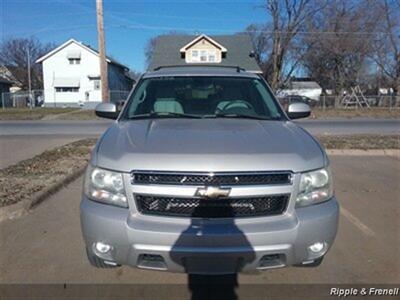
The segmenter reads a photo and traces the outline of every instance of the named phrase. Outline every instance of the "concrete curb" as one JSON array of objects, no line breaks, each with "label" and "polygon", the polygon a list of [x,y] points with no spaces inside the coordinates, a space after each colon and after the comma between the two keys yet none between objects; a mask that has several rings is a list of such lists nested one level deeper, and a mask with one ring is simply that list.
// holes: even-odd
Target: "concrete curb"
[{"label": "concrete curb", "polygon": [[326,151],[328,155],[349,156],[388,156],[400,159],[400,149],[372,149],[368,150],[356,149],[327,149]]},{"label": "concrete curb", "polygon": [[63,187],[67,185],[82,175],[86,169],[86,165],[85,165],[78,168],[74,171],[58,181],[49,186],[43,190],[38,192],[33,195],[28,199],[21,201],[17,203],[2,207],[0,207],[0,222],[9,219],[14,219],[24,215],[28,213],[30,209],[34,208],[38,204],[47,199],[58,191]]}]

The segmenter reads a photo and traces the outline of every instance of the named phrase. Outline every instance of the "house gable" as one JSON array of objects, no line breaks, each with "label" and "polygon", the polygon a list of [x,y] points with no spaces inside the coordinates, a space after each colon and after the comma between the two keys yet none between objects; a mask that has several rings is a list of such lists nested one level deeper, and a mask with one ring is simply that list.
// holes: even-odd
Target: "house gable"
[{"label": "house gable", "polygon": [[[36,63],[40,63],[57,53],[72,44],[73,44],[77,45],[82,48],[97,56],[98,56],[98,53],[89,47],[73,39],[71,39],[49,52],[43,56],[36,60]],[[76,50],[74,50],[67,54],[67,56],[74,56],[78,55],[78,51]],[[110,62],[109,59],[108,62]],[[76,53],[71,53],[74,52]]]},{"label": "house gable", "polygon": [[202,34],[184,46],[180,49],[181,57],[184,58],[187,63],[220,63],[225,55],[227,49],[216,41],[206,35]]},{"label": "house gable", "polygon": [[221,63],[223,57],[226,55],[227,49],[218,43],[214,40],[210,38],[205,35],[201,35],[180,49],[181,57],[185,59],[186,63]]},{"label": "house gable", "polygon": [[[71,45],[76,45],[80,48],[89,52],[93,54],[98,57],[99,57],[99,55],[98,51],[89,46],[77,41],[74,39],[70,39],[54,49],[43,56],[36,60],[36,63],[41,63],[55,54]],[[80,57],[80,51],[77,49],[74,50],[67,53],[67,58],[70,59],[79,59]],[[129,70],[129,68],[109,57],[106,57],[106,61],[111,64],[113,64],[126,70]]]}]

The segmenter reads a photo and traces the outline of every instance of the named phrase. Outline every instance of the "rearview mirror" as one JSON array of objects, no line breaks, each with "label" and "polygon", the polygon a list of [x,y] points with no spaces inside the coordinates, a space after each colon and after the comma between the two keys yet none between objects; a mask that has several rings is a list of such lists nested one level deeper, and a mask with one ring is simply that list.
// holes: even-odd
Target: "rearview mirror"
[{"label": "rearview mirror", "polygon": [[113,103],[101,103],[97,105],[95,109],[95,114],[100,117],[103,118],[113,119],[117,119],[118,115],[118,113],[116,105]]},{"label": "rearview mirror", "polygon": [[310,106],[308,104],[302,103],[291,103],[293,104],[289,104],[287,112],[287,114],[290,119],[294,119],[305,118],[309,116],[310,116],[311,112]]}]

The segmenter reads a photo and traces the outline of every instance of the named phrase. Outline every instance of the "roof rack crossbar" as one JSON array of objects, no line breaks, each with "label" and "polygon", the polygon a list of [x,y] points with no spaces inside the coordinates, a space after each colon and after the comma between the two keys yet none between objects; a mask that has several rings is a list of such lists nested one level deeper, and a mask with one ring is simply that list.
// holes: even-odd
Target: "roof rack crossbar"
[{"label": "roof rack crossbar", "polygon": [[231,68],[236,69],[237,72],[246,71],[245,69],[239,66],[235,66],[219,65],[201,64],[188,64],[186,65],[175,65],[159,66],[153,69],[153,71],[155,71],[166,68],[186,67],[208,67],[225,68]]}]

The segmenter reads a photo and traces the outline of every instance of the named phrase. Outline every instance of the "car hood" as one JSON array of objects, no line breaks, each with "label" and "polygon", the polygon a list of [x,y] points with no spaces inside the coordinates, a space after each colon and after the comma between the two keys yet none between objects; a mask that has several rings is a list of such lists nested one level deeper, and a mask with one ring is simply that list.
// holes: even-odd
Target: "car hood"
[{"label": "car hood", "polygon": [[326,164],[325,154],[317,142],[306,132],[295,124],[289,121],[266,121],[238,119],[148,119],[144,120],[123,121],[115,122],[104,134],[94,151],[92,163],[100,167],[125,172],[136,170],[181,171],[204,171],[209,172],[226,171],[264,171],[289,170],[296,172],[320,168]]}]

